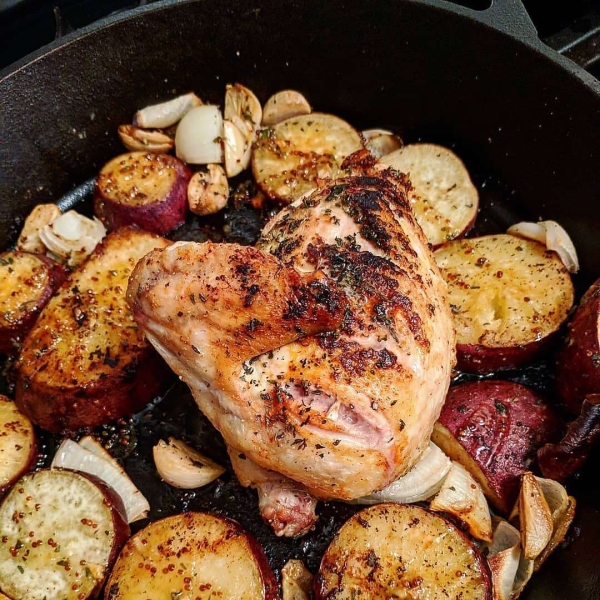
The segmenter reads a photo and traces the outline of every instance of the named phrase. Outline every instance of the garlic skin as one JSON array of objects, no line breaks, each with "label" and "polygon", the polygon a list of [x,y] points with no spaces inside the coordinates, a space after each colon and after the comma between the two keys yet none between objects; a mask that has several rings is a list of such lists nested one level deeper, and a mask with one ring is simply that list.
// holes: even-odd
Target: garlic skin
[{"label": "garlic skin", "polygon": [[62,214],[62,213],[56,204],[40,204],[35,207],[26,219],[16,245],[16,249],[18,250],[41,254],[45,253],[46,247],[40,238],[40,233],[43,228],[50,224]]},{"label": "garlic skin", "polygon": [[175,136],[176,156],[187,163],[194,164],[222,163],[223,159],[222,143],[223,133],[223,119],[219,107],[212,105],[204,105],[192,109],[185,115],[178,125]]},{"label": "garlic skin", "polygon": [[118,129],[118,134],[125,148],[131,151],[148,151],[156,153],[168,153],[174,146],[174,140],[167,135],[159,131],[146,130],[135,127],[131,125],[121,125]]},{"label": "garlic skin", "polygon": [[107,234],[106,227],[96,218],[90,219],[73,210],[70,210],[48,224],[40,232],[39,237],[44,245],[52,254],[72,267],[79,265],[91,254],[98,244]]},{"label": "garlic skin", "polygon": [[163,103],[152,105],[140,110],[134,115],[133,122],[134,127],[145,128],[166,128],[178,123],[192,108],[203,105],[202,100],[193,93],[189,93]]},{"label": "garlic skin", "polygon": [[284,90],[275,94],[269,98],[264,106],[262,121],[262,126],[272,126],[295,116],[306,115],[312,113],[312,108],[306,99],[301,93],[294,90]]},{"label": "garlic skin", "polygon": [[189,208],[196,215],[203,216],[215,213],[224,208],[228,202],[229,194],[229,185],[225,172],[221,166],[216,164],[209,164],[207,172],[200,171],[194,174],[190,180],[187,191]]},{"label": "garlic skin", "polygon": [[181,489],[195,489],[207,485],[224,473],[225,469],[208,458],[184,442],[171,437],[167,442],[161,439],[153,449],[154,462],[158,473],[165,482],[174,487]]}]

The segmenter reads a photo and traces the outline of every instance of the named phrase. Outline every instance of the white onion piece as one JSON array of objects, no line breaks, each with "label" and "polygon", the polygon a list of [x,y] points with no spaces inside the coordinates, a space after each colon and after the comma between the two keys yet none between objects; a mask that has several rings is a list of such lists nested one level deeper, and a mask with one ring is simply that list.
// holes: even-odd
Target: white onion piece
[{"label": "white onion piece", "polygon": [[147,500],[122,469],[117,467],[105,458],[85,448],[73,441],[68,439],[63,441],[57,450],[51,465],[52,468],[64,468],[78,471],[98,477],[114,490],[122,500],[125,508],[125,516],[129,523],[145,518],[150,508]]},{"label": "white onion piece", "polygon": [[238,174],[244,170],[249,166],[251,157],[252,141],[237,125],[230,121],[224,120],[223,124],[224,138],[224,146],[225,168],[228,177],[232,177]]},{"label": "white onion piece", "polygon": [[177,157],[187,163],[198,164],[221,163],[223,159],[222,145],[223,129],[223,121],[221,113],[218,107],[213,105],[204,105],[192,109],[185,115],[178,125],[175,138],[176,151]]},{"label": "white onion piece", "polygon": [[509,600],[512,594],[521,558],[520,535],[518,531],[508,523],[502,520],[498,524],[494,531],[492,543],[488,545],[488,551],[487,559],[491,570],[494,593],[494,600]]},{"label": "white onion piece", "polygon": [[90,219],[72,210],[71,210],[63,214],[41,229],[39,236],[41,241],[50,252],[57,257],[67,262],[69,266],[77,266],[91,254],[97,245],[106,235],[106,230],[103,224],[96,218]]},{"label": "white onion piece", "polygon": [[435,511],[442,511],[452,515],[464,523],[473,537],[486,541],[492,541],[492,525],[491,516],[488,504],[481,487],[463,466],[453,461],[450,470],[439,492],[430,503],[430,508]]},{"label": "white onion piece", "polygon": [[401,138],[390,131],[381,129],[371,129],[360,132],[365,141],[365,146],[370,152],[374,156],[378,159],[397,150],[403,146],[403,142]]},{"label": "white onion piece", "polygon": [[579,263],[577,253],[574,245],[568,234],[559,224],[554,221],[541,221],[537,223],[523,222],[511,226],[506,233],[516,236],[537,241],[543,244],[550,250],[556,252],[568,271],[575,274],[579,269]]},{"label": "white onion piece", "polygon": [[439,491],[451,467],[451,461],[436,445],[430,442],[429,446],[412,470],[383,489],[367,496],[354,500],[353,503],[370,505],[385,502],[410,503],[419,502],[431,497]]},{"label": "white onion piece", "polygon": [[133,122],[133,126],[144,128],[165,128],[175,124],[181,120],[192,108],[203,105],[202,101],[193,93],[189,93],[163,103],[152,105],[140,110],[134,115]]},{"label": "white onion piece", "polygon": [[195,489],[210,483],[224,473],[225,469],[182,441],[170,437],[167,443],[161,439],[153,449],[153,455],[157,471],[161,478],[171,486],[183,489]]}]

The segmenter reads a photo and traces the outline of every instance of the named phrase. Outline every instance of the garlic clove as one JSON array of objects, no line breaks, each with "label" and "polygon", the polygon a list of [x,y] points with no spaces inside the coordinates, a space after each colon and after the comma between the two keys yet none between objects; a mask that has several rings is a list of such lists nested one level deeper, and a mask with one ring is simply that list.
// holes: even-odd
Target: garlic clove
[{"label": "garlic clove", "polygon": [[35,207],[26,219],[16,245],[17,250],[41,254],[45,253],[46,247],[40,239],[40,232],[43,228],[51,223],[62,214],[57,205],[53,204],[40,204]]},{"label": "garlic clove", "polygon": [[301,560],[296,559],[292,559],[285,564],[281,571],[282,600],[310,600],[312,596],[313,577]]},{"label": "garlic clove", "polygon": [[74,211],[70,210],[48,224],[39,232],[40,239],[44,245],[53,255],[62,260],[72,267],[79,265],[91,254],[98,244],[106,235],[106,230],[103,224],[96,218],[90,219]]},{"label": "garlic clove", "polygon": [[168,153],[174,146],[174,140],[167,135],[159,131],[146,130],[135,127],[131,125],[121,125],[118,129],[119,136],[124,146],[131,151],[148,151],[158,153]]},{"label": "garlic clove", "polygon": [[250,125],[252,131],[256,131],[260,126],[262,118],[262,108],[260,102],[254,93],[243,85],[237,83],[234,85],[227,85],[226,89],[224,109],[224,119],[230,121],[235,122],[236,118],[244,121]]},{"label": "garlic clove", "polygon": [[241,129],[229,120],[223,120],[225,169],[228,177],[232,177],[240,173],[248,167],[250,163],[252,147],[251,142]]},{"label": "garlic clove", "polygon": [[201,171],[194,174],[189,183],[187,191],[189,207],[192,213],[202,216],[213,214],[224,208],[227,203],[229,195],[229,186],[225,172],[221,166],[216,164],[209,164],[207,172]]},{"label": "garlic clove", "polygon": [[187,112],[193,108],[203,104],[200,98],[193,93],[189,93],[163,103],[152,105],[138,111],[134,116],[133,121],[133,126],[141,128],[165,128],[175,124],[181,120]]},{"label": "garlic clove", "polygon": [[165,482],[174,487],[182,489],[194,489],[209,484],[226,471],[226,470],[184,442],[170,437],[167,443],[161,439],[153,449],[154,462],[158,473]]},{"label": "garlic clove", "polygon": [[526,472],[522,478],[521,488],[518,501],[521,533],[521,542],[524,558],[532,560],[539,556],[547,545],[551,538],[554,526],[551,512],[539,482],[531,472]]},{"label": "garlic clove", "polygon": [[365,141],[365,146],[370,152],[374,156],[378,159],[397,150],[403,146],[403,142],[401,138],[390,131],[381,129],[369,129],[361,132],[362,135]]},{"label": "garlic clove", "polygon": [[275,94],[268,99],[263,109],[262,126],[272,126],[295,116],[306,115],[312,112],[310,105],[304,96],[300,93],[294,90],[284,90]]}]

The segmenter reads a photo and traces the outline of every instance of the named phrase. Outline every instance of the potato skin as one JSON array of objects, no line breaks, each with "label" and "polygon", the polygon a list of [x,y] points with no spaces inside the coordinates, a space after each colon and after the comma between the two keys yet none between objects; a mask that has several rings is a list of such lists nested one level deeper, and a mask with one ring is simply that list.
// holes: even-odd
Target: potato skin
[{"label": "potato skin", "polygon": [[[40,312],[66,277],[66,272],[62,266],[45,256],[22,251],[13,251],[0,254],[0,277],[3,289],[9,296],[3,298],[4,294],[0,294],[0,354],[15,354],[22,340],[34,324]],[[14,308],[15,302],[19,304],[18,308]]]},{"label": "potato skin", "polygon": [[184,223],[187,210],[187,187],[193,172],[182,161],[170,155],[145,152],[134,152],[116,157],[108,162],[101,170],[95,185],[94,198],[94,213],[102,221],[109,231],[113,231],[121,227],[135,225],[147,231],[163,235]]},{"label": "potato skin", "polygon": [[21,353],[16,363],[16,404],[38,426],[53,432],[68,431],[99,425],[140,410],[155,396],[168,369],[139,330],[127,305],[125,295],[129,276],[138,259],[154,248],[168,245],[167,241],[155,235],[132,228],[124,228],[107,236],[84,265],[73,273],[47,305],[24,342]]},{"label": "potato skin", "polygon": [[[505,513],[511,509],[518,494],[521,475],[532,467],[539,447],[558,438],[561,430],[561,422],[542,396],[520,384],[498,380],[486,380],[458,385],[450,389],[438,422],[449,431],[456,441],[467,453],[481,471],[479,477],[466,465],[467,469],[479,480],[482,474],[486,481],[479,481],[496,510]],[[453,453],[443,444],[442,449],[454,459]],[[434,434],[432,440],[437,443],[439,434]]]},{"label": "potato skin", "polygon": [[579,306],[567,326],[567,334],[563,345],[557,356],[556,367],[556,379],[559,393],[564,400],[566,408],[574,414],[578,414],[584,400],[587,395],[600,393],[600,280],[597,280],[584,295]]}]

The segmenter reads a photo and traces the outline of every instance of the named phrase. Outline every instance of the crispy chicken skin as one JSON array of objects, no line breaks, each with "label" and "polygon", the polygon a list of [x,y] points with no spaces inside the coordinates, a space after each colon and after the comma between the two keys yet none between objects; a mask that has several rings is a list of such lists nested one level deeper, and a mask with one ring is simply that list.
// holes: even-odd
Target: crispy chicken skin
[{"label": "crispy chicken skin", "polygon": [[382,488],[412,468],[425,448],[444,401],[454,360],[454,335],[445,286],[407,200],[410,183],[394,171],[377,169],[359,154],[347,161],[348,176],[322,185],[311,195],[285,208],[267,224],[257,248],[211,244],[181,243],[150,253],[138,265],[129,283],[128,298],[138,324],[174,371],[189,385],[199,406],[224,437],[231,454],[241,454],[261,468],[282,475],[316,498],[352,500]]}]

